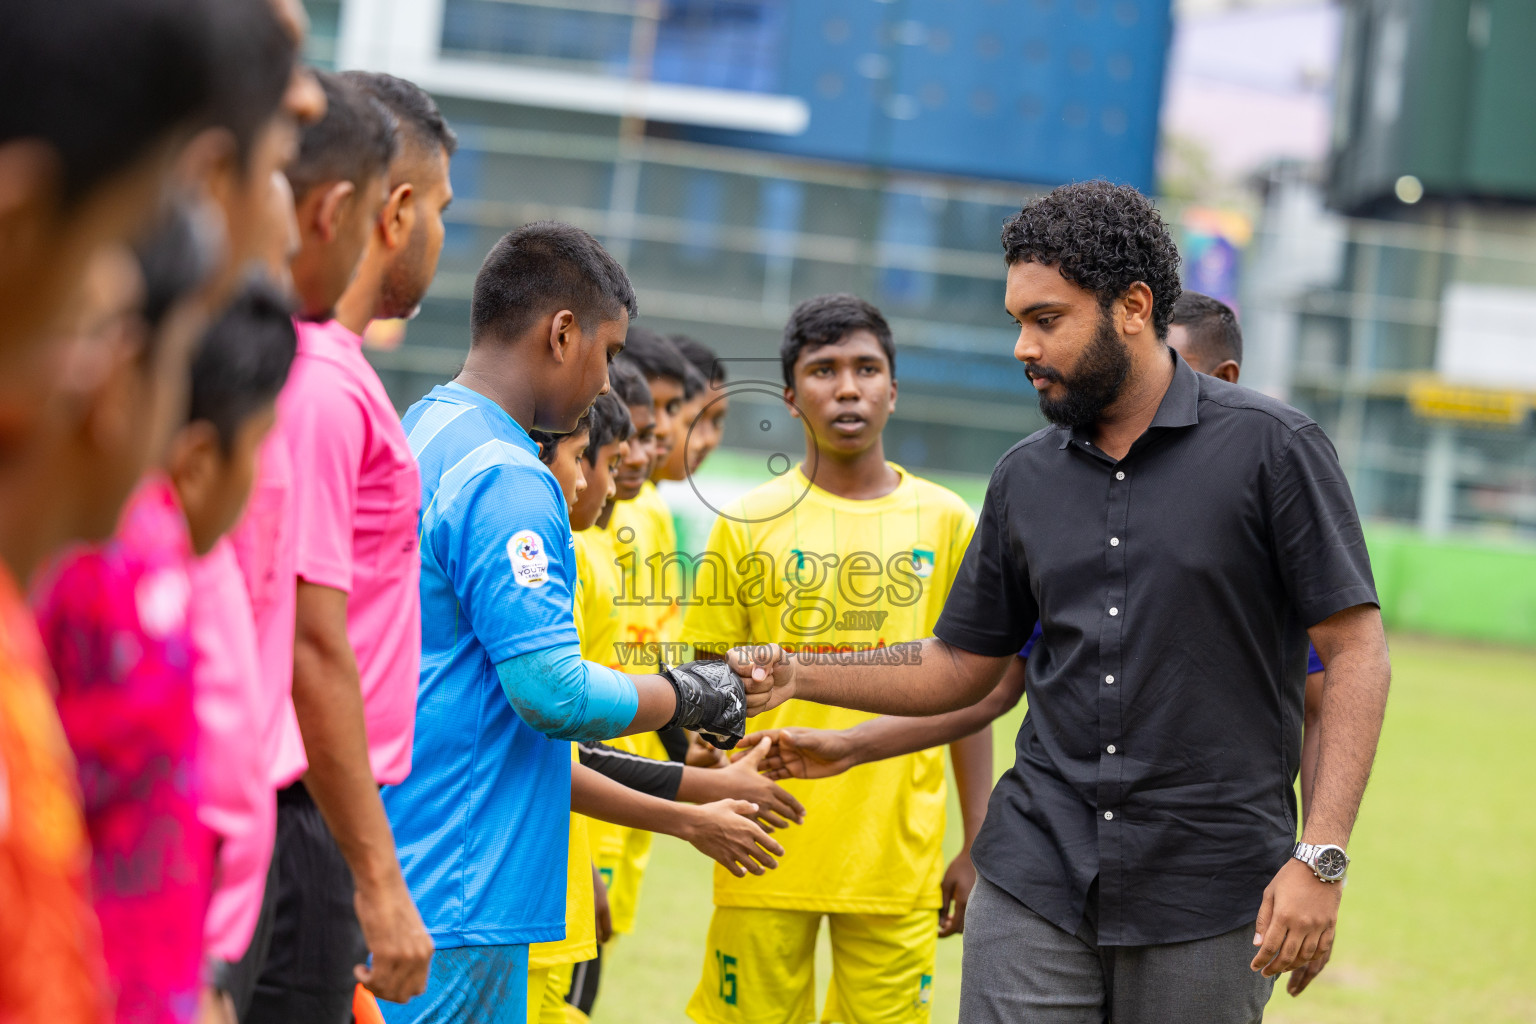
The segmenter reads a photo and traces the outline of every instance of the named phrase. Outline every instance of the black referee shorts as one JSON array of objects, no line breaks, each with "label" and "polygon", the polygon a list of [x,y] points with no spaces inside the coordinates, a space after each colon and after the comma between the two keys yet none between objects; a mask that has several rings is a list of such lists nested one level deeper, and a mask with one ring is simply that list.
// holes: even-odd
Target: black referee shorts
[{"label": "black referee shorts", "polygon": [[242,1024],[351,1024],[355,966],[367,962],[367,950],[355,911],[353,876],[310,794],[300,782],[279,792],[275,851],[277,890],[271,945],[266,964],[256,984],[249,1013],[242,1018]]}]

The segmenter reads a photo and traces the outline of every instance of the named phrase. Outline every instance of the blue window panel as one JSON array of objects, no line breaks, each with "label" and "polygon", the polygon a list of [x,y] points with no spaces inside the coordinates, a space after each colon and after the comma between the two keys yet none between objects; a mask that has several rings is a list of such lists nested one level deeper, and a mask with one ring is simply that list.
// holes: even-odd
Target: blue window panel
[{"label": "blue window panel", "polygon": [[723,178],[715,172],[695,170],[689,174],[683,197],[683,222],[681,253],[684,259],[694,263],[705,263],[716,255],[720,224],[723,214],[725,191]]},{"label": "blue window panel", "polygon": [[[472,132],[466,132],[460,127],[460,145],[449,165],[450,184],[456,201],[472,200],[483,197],[484,151],[465,143],[472,142]],[[449,220],[444,227],[444,255],[467,256],[479,252],[482,248],[477,237],[478,230],[475,225]]]},{"label": "blue window panel", "polygon": [[545,63],[566,61],[597,66],[608,74],[623,75],[628,73],[632,17],[625,15],[530,6],[499,0],[445,0],[441,48],[447,52],[501,55],[510,59],[533,58]]},{"label": "blue window panel", "polygon": [[805,194],[802,182],[782,179],[762,179],[758,228],[769,236],[766,248],[770,256],[789,257],[793,255],[794,235],[800,231]]},{"label": "blue window panel", "polygon": [[780,91],[804,98],[811,111],[809,128],[796,138],[694,129],[691,137],[814,157],[1050,185],[1103,176],[1151,191],[1165,60],[1171,29],[1170,0],[1003,0],[958,4],[950,0],[909,0],[902,4],[873,3],[868,0],[787,0]]},{"label": "blue window panel", "polygon": [[[877,245],[915,246],[929,252],[938,244],[939,224],[938,219],[944,205],[943,201],[932,197],[909,193],[889,192],[884,195]],[[879,287],[883,302],[900,307],[927,307],[933,300],[935,283],[933,272],[912,266],[908,258],[904,267],[882,266],[879,272]]]},{"label": "blue window panel", "polygon": [[658,28],[652,75],[657,81],[773,93],[779,89],[784,22],[784,0],[670,0]]}]

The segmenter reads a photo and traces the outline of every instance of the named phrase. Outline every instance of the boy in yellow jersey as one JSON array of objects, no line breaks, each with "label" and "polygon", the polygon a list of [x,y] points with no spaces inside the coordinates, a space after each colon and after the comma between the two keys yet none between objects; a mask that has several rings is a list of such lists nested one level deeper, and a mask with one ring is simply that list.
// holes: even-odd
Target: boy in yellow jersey
[{"label": "boy in yellow jersey", "polygon": [[[684,404],[707,390],[706,383],[668,339],[642,328],[632,330],[620,359],[643,376],[651,394],[655,441],[647,474],[637,491],[631,492],[628,477],[622,480],[608,527],[613,534],[625,587],[619,601],[623,640],[632,644],[679,643],[681,624],[678,606],[667,597],[671,592],[660,584],[665,558],[677,551],[677,533],[671,512],[657,491],[656,481],[663,478],[674,449],[686,444],[686,427],[680,417]],[[666,660],[679,660],[675,654]]]},{"label": "boy in yellow jersey", "polygon": [[[756,771],[770,744],[766,742],[727,770],[703,773],[671,763],[630,757],[597,742],[573,745],[572,806],[588,812],[571,814],[567,865],[566,935],[563,940],[534,944],[529,951],[528,1024],[556,1024],[587,1019],[580,1007],[568,1005],[575,965],[596,961],[599,940],[607,941],[594,920],[595,895],[603,890],[591,867],[588,826],[606,827],[606,822],[587,814],[633,823],[654,821],[658,830],[685,838],[733,871],[755,871],[774,866],[771,854],[781,849],[757,826],[735,817],[762,818],[771,828],[799,818],[801,810],[791,796]],[[600,396],[572,433],[563,436],[530,431],[566,497],[573,537],[587,535],[614,492],[613,472],[625,453],[631,424],[623,402],[610,393]],[[587,660],[613,633],[602,621],[612,610],[612,586],[591,585],[604,579],[602,567],[593,565],[577,548],[578,573],[573,588],[573,618]],[[629,788],[594,790],[590,780],[594,772]],[[713,806],[677,809],[656,803],[677,800]],[[770,856],[750,850],[760,845]]]},{"label": "boy in yellow jersey", "polygon": [[[906,655],[900,644],[930,636],[972,533],[974,517],[960,497],[885,460],[881,433],[895,405],[894,350],[888,325],[877,309],[852,295],[829,295],[805,301],[790,316],[781,351],[789,410],[806,425],[805,462],[722,509],[696,580],[698,602],[687,610],[685,633],[701,657],[743,644],[775,642],[797,649],[889,648],[893,659]],[[968,848],[982,821],[992,778],[989,728],[951,745],[964,822],[965,847],[946,872],[941,855],[946,811],[943,753],[932,749],[867,765],[830,779],[785,782],[806,807],[805,824],[782,837],[788,856],[772,877],[741,880],[718,872],[702,978],[687,1008],[690,1018],[704,1024],[797,1024],[815,1019],[814,947],[822,916],[828,917],[834,960],[822,1021],[854,1023],[927,1022],[937,935],[958,930],[943,909],[952,898],[967,896],[974,879]],[[752,722],[759,730],[787,726],[842,728],[874,716],[792,700]]]},{"label": "boy in yellow jersey", "polygon": [[[677,440],[666,463],[659,469],[654,478],[660,496],[670,510],[677,529],[680,549],[695,556],[704,546],[716,513],[697,491],[693,476],[721,442],[730,403],[725,364],[709,346],[684,334],[673,334],[668,339],[697,374],[692,380],[698,391],[685,398],[678,417]],[[684,563],[674,562],[667,579],[676,595]]]},{"label": "boy in yellow jersey", "polygon": [[[660,599],[660,587],[652,587],[652,571],[646,559],[676,550],[675,526],[650,477],[666,459],[676,438],[675,419],[684,397],[685,362],[665,338],[636,326],[626,339],[626,350],[614,362],[619,374],[612,385],[628,407],[638,435],[618,471],[614,501],[585,544],[590,569],[616,585],[610,604],[614,613],[592,658],[621,671],[638,672],[654,669],[658,650],[647,645],[678,643],[681,622],[675,604]],[[592,830],[594,861],[607,886],[614,934],[629,934],[633,929],[641,885],[653,838],[647,831],[602,824]],[[620,738],[611,745],[623,751],[660,760],[683,757],[686,746],[670,752],[657,732],[648,732]],[[610,624],[617,632],[610,641],[605,632]],[[585,543],[578,539],[578,558]]]}]

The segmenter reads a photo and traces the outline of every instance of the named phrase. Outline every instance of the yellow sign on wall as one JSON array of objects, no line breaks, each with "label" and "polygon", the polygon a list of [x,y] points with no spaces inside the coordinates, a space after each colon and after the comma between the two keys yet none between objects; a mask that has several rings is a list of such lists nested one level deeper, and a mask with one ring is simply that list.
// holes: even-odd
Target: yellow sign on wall
[{"label": "yellow sign on wall", "polygon": [[1423,418],[1455,421],[1483,425],[1514,427],[1522,424],[1531,407],[1531,396],[1523,392],[1498,390],[1449,383],[1433,379],[1415,381],[1408,389],[1408,400],[1414,413]]}]

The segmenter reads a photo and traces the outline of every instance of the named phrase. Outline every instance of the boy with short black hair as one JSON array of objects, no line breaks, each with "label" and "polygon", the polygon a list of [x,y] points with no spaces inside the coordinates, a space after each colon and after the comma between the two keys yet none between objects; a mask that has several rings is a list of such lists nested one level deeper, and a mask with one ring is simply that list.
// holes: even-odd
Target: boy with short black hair
[{"label": "boy with short black hair", "polygon": [[581,658],[571,611],[575,570],[567,505],[560,483],[540,459],[530,429],[569,433],[608,384],[608,364],[621,349],[637,305],[624,269],[587,233],[567,225],[541,221],[510,232],[490,251],[475,281],[470,351],[459,375],[414,405],[403,421],[421,470],[423,513],[407,527],[421,536],[422,666],[411,776],[382,793],[402,854],[402,865],[437,945],[426,994],[404,1006],[380,1005],[390,1022],[468,1020],[498,1024],[525,1024],[529,945],[564,935],[570,799],[570,739],[597,739],[676,724],[714,734],[722,744],[739,738],[750,706],[737,676],[702,665],[682,665],[662,675],[625,675]]},{"label": "boy with short black hair", "polygon": [[275,424],[277,400],[296,354],[296,335],[287,302],[269,285],[252,280],[203,337],[193,363],[189,418],[172,443],[168,472],[187,519],[194,549],[202,555],[189,569],[193,599],[190,618],[195,659],[193,678],[201,740],[200,761],[203,797],[198,817],[220,840],[215,884],[203,934],[217,989],[229,997],[237,1021],[248,1011],[256,977],[237,968],[251,949],[270,941],[271,914],[262,912],[276,829],[275,789],[268,774],[270,739],[287,699],[262,670],[257,625],[236,550],[229,535],[248,501],[256,475],[258,452]]},{"label": "boy with short black hair", "polygon": [[679,416],[678,439],[660,473],[661,480],[682,481],[687,479],[702,466],[704,460],[720,445],[729,399],[724,390],[726,375],[724,364],[710,347],[686,335],[678,334],[669,338],[697,375],[703,386],[689,389]]},{"label": "boy with short black hair", "polygon": [[265,284],[251,283],[204,335],[193,363],[189,419],[172,442],[167,470],[187,521],[197,559],[189,571],[193,598],[189,610],[194,656],[193,681],[200,738],[201,821],[219,840],[215,884],[204,927],[205,948],[214,969],[214,984],[229,997],[237,1018],[247,1010],[256,978],[233,971],[252,945],[269,938],[259,923],[277,823],[274,790],[267,774],[269,721],[279,705],[267,696],[272,686],[261,670],[256,626],[242,571],[228,533],[239,519],[253,486],[259,449],[276,422],[276,402],[296,353],[296,336],[287,303]]},{"label": "boy with short black hair", "polygon": [[[806,424],[803,464],[723,508],[706,549],[726,578],[725,601],[705,600],[688,608],[685,631],[698,652],[720,652],[742,644],[780,643],[799,651],[883,649],[929,636],[972,534],[973,514],[960,497],[885,460],[882,433],[896,404],[895,351],[890,328],[878,309],[854,295],[838,294],[809,299],[793,310],[780,349],[788,411]],[[821,1019],[849,1022],[927,1021],[937,935],[959,930],[945,908],[966,898],[975,876],[968,854],[985,812],[991,777],[991,732],[985,729],[950,746],[965,824],[962,852],[946,869],[943,859],[945,776],[942,753],[937,748],[868,766],[836,779],[786,784],[807,808],[805,824],[782,837],[792,856],[771,880],[745,881],[715,873],[715,903],[701,980],[687,1008],[691,1019],[709,1024],[795,1024],[815,1018],[814,952],[821,919],[830,918],[834,974]],[[873,716],[791,700],[759,719],[764,728],[793,724],[841,727]]]},{"label": "boy with short black hair", "polygon": [[[655,476],[679,440],[679,417],[692,367],[666,338],[644,328],[632,327],[623,353],[615,362],[615,370],[638,378],[640,387],[628,384],[627,406],[638,433],[620,467],[614,500],[596,528],[578,535],[592,565],[613,566],[617,571],[614,591],[602,590],[602,600],[612,604],[612,613],[592,612],[614,628],[611,644],[605,641],[597,648],[607,665],[627,672],[647,669],[659,659],[648,645],[679,643],[681,620],[676,603],[655,584],[662,577],[654,563],[677,551],[676,530],[669,510],[656,491]],[[653,839],[650,831],[597,822],[591,830],[594,861],[606,883],[615,934],[629,934],[633,929],[639,894]],[[685,758],[688,738],[675,732],[664,737],[652,732],[622,737],[612,744],[624,752],[659,760]],[[605,567],[602,581],[607,582],[615,573]]]},{"label": "boy with short black hair", "polygon": [[[572,746],[581,767],[573,767],[571,828],[567,870],[567,931],[565,939],[531,946],[529,964],[529,1024],[565,1024],[575,963],[597,960],[599,939],[594,918],[594,896],[607,888],[601,872],[593,872],[588,828],[623,828],[637,824],[685,839],[732,871],[758,872],[775,865],[772,855],[782,849],[762,832],[798,819],[798,804],[756,771],[770,744],[737,761],[732,771],[707,771],[632,756],[609,744],[585,742]],[[593,537],[595,520],[612,490],[611,470],[621,455],[631,426],[624,404],[611,392],[601,395],[569,434],[530,431],[540,446],[540,459],[557,478],[566,497],[571,527],[577,540],[573,613],[583,656],[600,662],[610,637],[602,619],[613,611],[611,582],[615,566],[591,563],[581,539]],[[595,994],[597,971],[594,963],[583,984],[588,1011]],[[721,812],[765,820],[763,827],[723,817]],[[657,800],[716,804],[710,807],[668,807]],[[716,829],[730,839],[723,845],[706,837]],[[719,805],[717,801],[749,801],[749,805]],[[571,1004],[583,1010],[580,991]],[[634,792],[615,791],[610,780]],[[769,856],[748,851],[760,845]]]}]

